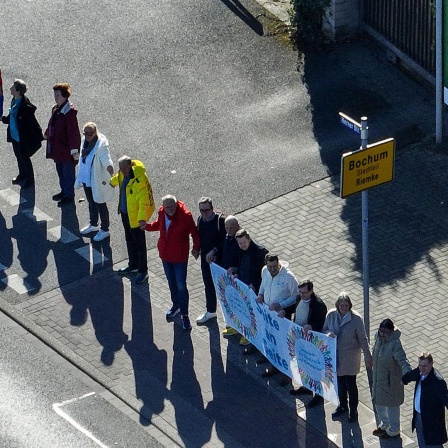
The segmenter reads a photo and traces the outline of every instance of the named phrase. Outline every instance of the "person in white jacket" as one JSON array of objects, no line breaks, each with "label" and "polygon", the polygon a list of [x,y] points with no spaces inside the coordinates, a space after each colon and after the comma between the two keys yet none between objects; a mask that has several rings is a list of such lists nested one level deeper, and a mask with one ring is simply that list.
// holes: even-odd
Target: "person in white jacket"
[{"label": "person in white jacket", "polygon": [[[81,143],[81,149],[79,158],[78,171],[75,183],[76,190],[83,186],[89,209],[90,224],[80,229],[80,234],[85,235],[98,231],[93,240],[98,242],[110,237],[109,227],[110,223],[107,202],[113,200],[114,196],[114,191],[110,184],[110,179],[114,172],[113,164],[109,150],[109,143],[106,137],[98,131],[97,125],[92,122],[88,122],[83,127],[83,137]],[[99,224],[99,218],[101,222],[101,227]]]}]

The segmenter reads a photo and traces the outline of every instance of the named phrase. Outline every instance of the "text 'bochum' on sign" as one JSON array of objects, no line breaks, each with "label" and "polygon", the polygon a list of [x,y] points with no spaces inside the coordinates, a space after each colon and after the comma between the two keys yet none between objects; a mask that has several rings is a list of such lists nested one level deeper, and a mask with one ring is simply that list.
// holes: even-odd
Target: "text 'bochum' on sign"
[{"label": "text 'bochum' on sign", "polygon": [[394,173],[395,145],[395,141],[392,137],[385,140],[369,145],[364,149],[344,154],[341,161],[341,197],[344,198],[352,194],[392,181]]}]

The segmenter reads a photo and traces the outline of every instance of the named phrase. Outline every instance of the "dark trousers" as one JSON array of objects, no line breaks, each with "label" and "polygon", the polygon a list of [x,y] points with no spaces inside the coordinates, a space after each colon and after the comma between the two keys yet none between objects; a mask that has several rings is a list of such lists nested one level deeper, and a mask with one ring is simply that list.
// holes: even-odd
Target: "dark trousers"
[{"label": "dark trousers", "polygon": [[26,152],[22,146],[20,142],[13,140],[12,143],[14,154],[17,160],[18,168],[19,171],[18,176],[20,179],[26,181],[27,183],[34,184],[34,172],[32,163],[30,157],[26,155]]},{"label": "dark trousers", "polygon": [[59,179],[60,186],[63,197],[68,198],[74,198],[75,194],[74,192],[75,174],[75,164],[70,162],[56,162],[56,168]]},{"label": "dark trousers", "polygon": [[162,261],[165,273],[170,290],[173,309],[180,308],[180,312],[182,316],[188,316],[189,306],[189,292],[187,288],[186,277],[187,279],[187,262],[173,263]]},{"label": "dark trousers", "polygon": [[[338,386],[338,396],[341,407],[348,408],[352,411],[357,411],[358,405],[358,390],[356,382],[356,375],[348,375],[344,376],[337,376]],[[346,399],[348,394],[348,400]]]},{"label": "dark trousers", "polygon": [[204,286],[205,286],[206,310],[211,313],[215,313],[217,309],[217,301],[216,292],[211,272],[210,265],[205,258],[201,256],[201,268]]},{"label": "dark trousers", "polygon": [[133,269],[138,269],[139,274],[148,272],[147,261],[146,239],[145,232],[138,227],[132,229],[130,226],[128,214],[121,212],[121,216],[124,229],[129,261],[129,267]]},{"label": "dark trousers", "polygon": [[89,211],[90,225],[94,226],[98,226],[98,220],[100,217],[101,223],[101,229],[105,231],[109,230],[110,221],[108,208],[106,203],[97,203],[94,201],[91,187],[88,187],[83,183],[84,190],[88,203]]}]

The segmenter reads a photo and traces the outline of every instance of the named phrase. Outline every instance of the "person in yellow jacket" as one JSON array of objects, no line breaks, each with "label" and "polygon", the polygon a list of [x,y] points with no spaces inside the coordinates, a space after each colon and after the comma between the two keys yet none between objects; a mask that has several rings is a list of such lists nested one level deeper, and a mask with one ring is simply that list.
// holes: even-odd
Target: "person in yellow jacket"
[{"label": "person in yellow jacket", "polygon": [[110,183],[112,187],[120,186],[118,212],[121,216],[125,233],[125,237],[129,259],[128,266],[120,268],[118,272],[123,275],[138,272],[134,282],[140,284],[148,281],[147,253],[145,231],[145,225],[155,210],[152,188],[147,175],[145,167],[141,161],[137,160],[133,160],[128,156],[122,156],[119,160],[119,171],[111,178]]}]

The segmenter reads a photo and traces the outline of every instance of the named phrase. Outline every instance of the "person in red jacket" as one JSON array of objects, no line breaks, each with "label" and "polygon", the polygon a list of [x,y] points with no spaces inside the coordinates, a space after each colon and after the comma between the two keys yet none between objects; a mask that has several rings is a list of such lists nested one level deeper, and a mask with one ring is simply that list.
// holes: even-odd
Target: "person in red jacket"
[{"label": "person in red jacket", "polygon": [[172,306],[166,314],[168,320],[174,318],[180,311],[183,323],[183,329],[188,330],[192,329],[188,314],[189,300],[189,294],[186,281],[188,260],[190,249],[190,235],[193,240],[193,247],[191,254],[197,259],[199,255],[200,243],[199,235],[192,215],[183,202],[177,200],[175,196],[171,195],[165,195],[162,199],[162,206],[159,208],[157,220],[146,224],[145,230],[150,231],[159,231],[158,249],[170,290],[171,296]]}]

